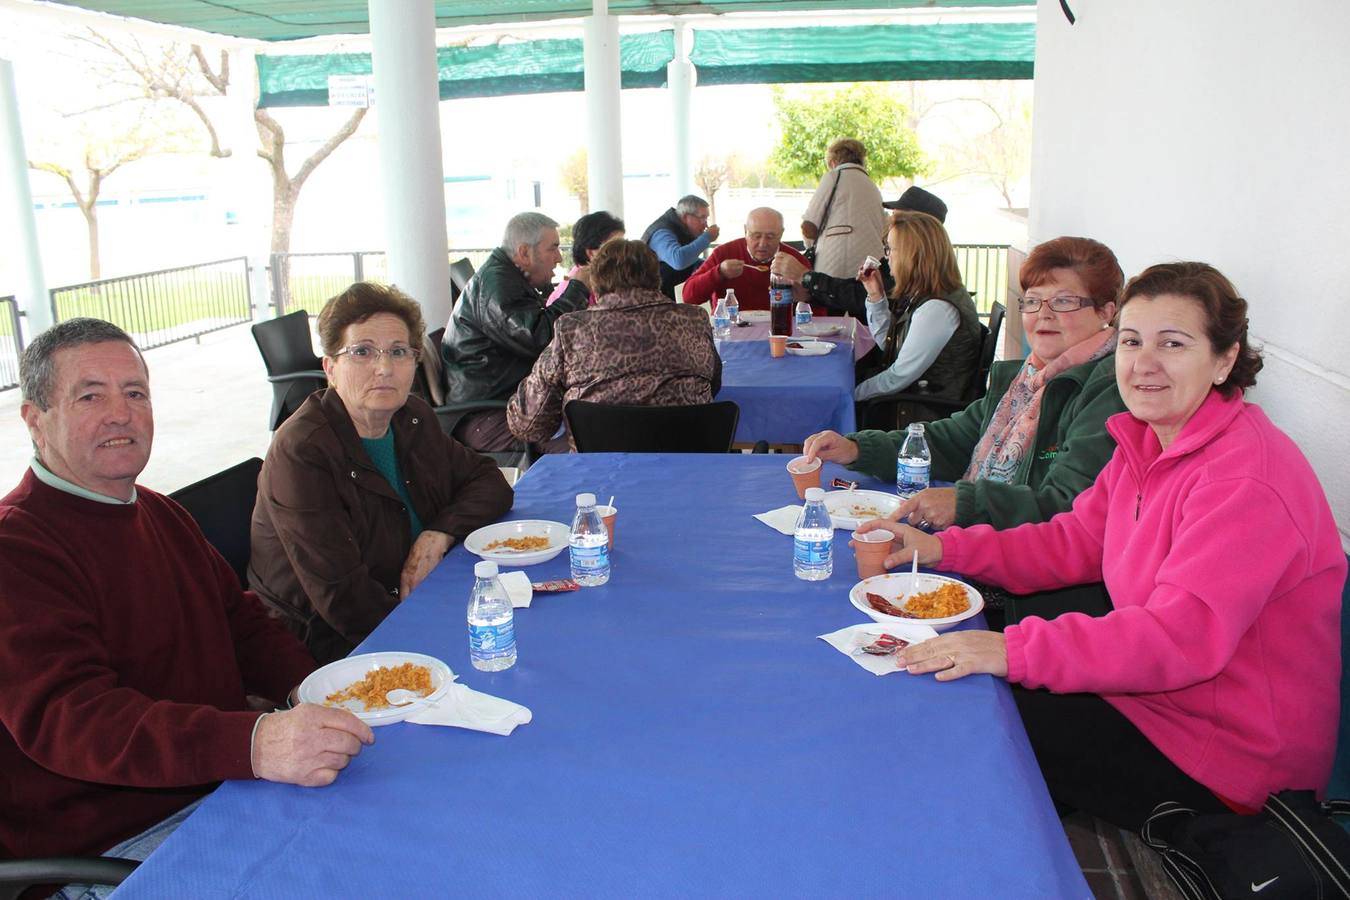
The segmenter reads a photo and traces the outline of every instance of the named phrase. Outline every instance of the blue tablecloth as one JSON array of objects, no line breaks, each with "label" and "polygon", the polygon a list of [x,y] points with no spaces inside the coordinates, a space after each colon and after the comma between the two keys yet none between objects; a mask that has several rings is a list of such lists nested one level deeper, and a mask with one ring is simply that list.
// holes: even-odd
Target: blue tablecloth
[{"label": "blue tablecloth", "polygon": [[[376,729],[377,738],[329,788],[310,789],[259,782],[230,782],[221,787],[120,889],[118,897],[733,896],[1091,897],[1043,784],[1006,684],[983,675],[941,685],[930,676],[871,675],[815,636],[866,620],[845,597],[856,578],[846,533],[835,537],[835,575],[821,583],[801,582],[791,572],[791,541],[750,516],[796,500],[780,455],[598,455],[546,456],[519,482],[513,518],[570,519],[575,492],[615,495],[618,512],[613,578],[605,587],[541,596],[515,616],[520,662],[506,673],[480,674],[468,663],[465,615],[474,558],[459,546],[359,650],[403,649],[438,655],[471,687],[529,705],[535,718],[508,737],[405,723]],[[565,554],[527,570],[535,581],[567,574]]]},{"label": "blue tablecloth", "polygon": [[735,441],[747,443],[765,439],[772,444],[801,444],[811,434],[828,428],[845,434],[856,429],[853,403],[854,361],[847,345],[839,345],[828,355],[817,357],[787,356],[775,359],[771,355],[766,341],[719,341],[718,349],[723,361],[723,382],[716,400],[733,400],[741,409]]}]

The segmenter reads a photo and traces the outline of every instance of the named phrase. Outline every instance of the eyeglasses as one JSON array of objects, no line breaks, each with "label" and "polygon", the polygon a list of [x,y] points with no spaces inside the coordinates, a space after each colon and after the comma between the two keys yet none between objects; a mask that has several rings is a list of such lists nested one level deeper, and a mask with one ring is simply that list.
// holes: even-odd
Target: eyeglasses
[{"label": "eyeglasses", "polygon": [[1063,313],[1071,312],[1094,304],[1090,298],[1075,295],[1061,294],[1047,299],[1031,295],[1026,295],[1019,299],[1020,310],[1025,313],[1035,313],[1039,311],[1044,303],[1054,312]]},{"label": "eyeglasses", "polygon": [[340,349],[333,357],[346,355],[354,365],[364,366],[372,363],[381,356],[387,356],[393,364],[413,364],[420,358],[420,351],[411,347],[401,345],[382,350],[370,344],[356,344]]}]

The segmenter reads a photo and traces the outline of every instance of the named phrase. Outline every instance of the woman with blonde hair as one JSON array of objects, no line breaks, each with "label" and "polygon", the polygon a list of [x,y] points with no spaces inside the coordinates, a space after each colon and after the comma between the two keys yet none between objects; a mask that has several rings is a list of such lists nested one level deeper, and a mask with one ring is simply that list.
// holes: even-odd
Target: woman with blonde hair
[{"label": "woman with blonde hair", "polygon": [[944,226],[929,214],[900,210],[892,215],[887,240],[890,269],[896,283],[889,299],[885,296],[881,275],[877,270],[859,270],[858,279],[866,286],[868,327],[889,361],[885,370],[861,382],[855,390],[855,400],[864,401],[903,391],[921,379],[927,381],[931,395],[955,399],[964,396],[971,380],[977,373],[982,331],[972,299],[963,285],[953,249]]}]

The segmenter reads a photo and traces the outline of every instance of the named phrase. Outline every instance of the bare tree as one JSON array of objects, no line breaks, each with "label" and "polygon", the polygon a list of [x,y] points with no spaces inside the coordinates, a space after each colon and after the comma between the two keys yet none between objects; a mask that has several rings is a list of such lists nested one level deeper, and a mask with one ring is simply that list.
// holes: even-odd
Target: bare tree
[{"label": "bare tree", "polygon": [[[148,98],[176,100],[192,112],[207,132],[213,157],[229,157],[233,150],[221,147],[214,123],[197,99],[203,96],[224,96],[230,86],[229,56],[222,50],[214,67],[201,46],[164,45],[151,53],[134,40],[125,46],[95,32],[90,40],[107,50],[120,64],[122,73],[128,73]],[[266,110],[255,106],[254,117],[260,144],[256,152],[270,167],[273,193],[270,248],[273,254],[286,254],[289,250],[295,210],[302,188],[315,169],[358,129],[368,110],[364,107],[354,110],[339,128],[291,174],[285,156],[286,137],[282,124]],[[289,265],[283,261],[275,281],[283,294],[275,300],[284,307],[288,297]]]},{"label": "bare tree", "polygon": [[705,156],[699,162],[695,169],[694,176],[694,182],[709,202],[711,217],[716,222],[716,208],[715,197],[717,192],[731,180],[732,174],[731,166],[726,158],[720,157]]},{"label": "bare tree", "polygon": [[98,281],[102,275],[98,211],[100,196],[107,180],[124,166],[154,154],[188,152],[194,148],[195,136],[185,131],[181,125],[152,104],[138,102],[134,111],[135,119],[127,119],[132,110],[115,103],[102,107],[58,116],[44,129],[34,147],[34,158],[27,162],[31,169],[48,173],[62,179],[85,220],[88,240],[89,279]]}]

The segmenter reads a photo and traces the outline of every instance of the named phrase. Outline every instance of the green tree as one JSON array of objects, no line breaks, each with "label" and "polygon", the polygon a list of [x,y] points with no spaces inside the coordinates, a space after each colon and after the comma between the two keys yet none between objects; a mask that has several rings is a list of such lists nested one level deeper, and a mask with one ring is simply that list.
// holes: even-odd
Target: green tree
[{"label": "green tree", "polygon": [[895,177],[912,178],[927,171],[927,161],[919,145],[917,136],[909,126],[909,109],[884,86],[875,84],[851,84],[841,88],[811,89],[800,95],[789,96],[781,87],[773,88],[773,100],[780,132],[779,142],[769,159],[773,171],[789,186],[815,185],[826,171],[825,156],[827,147],[836,139],[853,138],[861,141],[867,149],[867,172],[877,183]]}]

